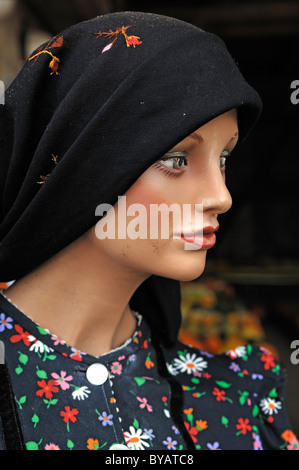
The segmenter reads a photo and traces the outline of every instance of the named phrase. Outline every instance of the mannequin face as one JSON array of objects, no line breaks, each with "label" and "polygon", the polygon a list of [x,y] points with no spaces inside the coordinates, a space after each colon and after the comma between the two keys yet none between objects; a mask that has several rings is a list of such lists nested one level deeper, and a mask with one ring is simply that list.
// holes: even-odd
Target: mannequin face
[{"label": "mannequin face", "polygon": [[[226,212],[231,206],[232,200],[225,184],[225,160],[236,145],[238,136],[237,114],[235,109],[217,117],[177,144],[160,160],[147,169],[129,189],[126,193],[126,209],[133,204],[141,204],[146,214],[146,230],[143,234],[144,238],[133,239],[127,235],[125,239],[117,239],[119,224],[126,227],[128,234],[138,213],[128,215],[118,223],[120,204],[115,204],[114,211],[110,212],[99,221],[98,228],[102,227],[114,218],[116,238],[98,239],[95,232],[93,236],[98,250],[119,266],[146,276],[153,274],[182,281],[192,280],[201,275],[204,270],[207,252],[215,243],[215,233],[202,236],[202,230],[208,227],[211,232],[219,226],[218,215]],[[162,238],[162,212],[154,222],[150,215],[153,204],[176,207],[181,210],[181,217],[175,217],[168,210],[169,230],[168,238]],[[201,231],[198,237],[194,238],[194,231]],[[183,219],[183,213],[191,216]]]}]

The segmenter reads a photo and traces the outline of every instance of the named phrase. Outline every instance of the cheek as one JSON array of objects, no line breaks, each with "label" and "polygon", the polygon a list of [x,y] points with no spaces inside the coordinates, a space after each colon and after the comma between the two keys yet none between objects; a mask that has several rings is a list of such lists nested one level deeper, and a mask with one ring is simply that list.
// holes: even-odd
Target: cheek
[{"label": "cheek", "polygon": [[136,203],[144,205],[149,212],[150,204],[160,204],[166,202],[165,196],[162,190],[149,182],[146,178],[140,177],[129,190],[125,194],[127,202],[127,205]]}]

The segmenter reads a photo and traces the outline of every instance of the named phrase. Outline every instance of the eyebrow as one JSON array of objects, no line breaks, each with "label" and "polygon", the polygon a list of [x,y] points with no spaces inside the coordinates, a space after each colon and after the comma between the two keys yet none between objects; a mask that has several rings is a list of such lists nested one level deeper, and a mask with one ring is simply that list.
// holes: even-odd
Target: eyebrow
[{"label": "eyebrow", "polygon": [[[195,132],[194,132],[188,137],[190,137],[197,141],[198,142],[203,142],[203,138],[202,137],[199,133]],[[238,138],[239,134],[239,133],[237,130],[235,133],[229,141],[228,144],[230,143],[237,138]]]}]

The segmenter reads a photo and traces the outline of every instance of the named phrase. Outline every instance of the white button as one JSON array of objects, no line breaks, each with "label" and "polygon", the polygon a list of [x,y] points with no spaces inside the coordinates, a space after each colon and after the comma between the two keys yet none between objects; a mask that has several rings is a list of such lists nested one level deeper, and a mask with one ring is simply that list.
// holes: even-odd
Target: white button
[{"label": "white button", "polygon": [[95,363],[88,367],[88,368],[86,372],[86,376],[88,381],[92,384],[95,385],[101,385],[107,381],[109,373],[107,369],[103,364],[99,363]]},{"label": "white button", "polygon": [[110,446],[109,450],[129,450],[128,447],[122,444],[114,444]]}]

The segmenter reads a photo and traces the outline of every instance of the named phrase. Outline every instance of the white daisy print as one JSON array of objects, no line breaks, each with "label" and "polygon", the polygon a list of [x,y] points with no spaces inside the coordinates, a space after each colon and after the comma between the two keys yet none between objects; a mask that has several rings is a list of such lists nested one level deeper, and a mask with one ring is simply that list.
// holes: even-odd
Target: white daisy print
[{"label": "white daisy print", "polygon": [[32,344],[29,349],[31,351],[33,351],[37,353],[42,353],[47,352],[45,353],[53,352],[53,349],[49,347],[45,344],[39,340],[36,340],[35,337],[31,336],[30,335],[29,339]]},{"label": "white daisy print", "polygon": [[277,414],[280,409],[282,408],[282,404],[280,401],[276,401],[272,398],[268,397],[269,398],[265,398],[260,401],[260,405],[262,409],[265,414],[272,415],[273,413]]},{"label": "white daisy print", "polygon": [[174,365],[175,369],[182,373],[185,373],[190,374],[196,371],[199,372],[203,371],[207,366],[207,362],[202,359],[204,358],[200,357],[197,357],[195,353],[193,354],[187,353],[186,355],[182,355],[178,358],[174,358]]},{"label": "white daisy print", "polygon": [[237,357],[241,357],[246,355],[246,347],[244,346],[239,346],[226,352],[227,355],[232,359],[236,359]]},{"label": "white daisy print", "polygon": [[90,391],[87,386],[83,386],[81,387],[76,387],[76,388],[72,393],[72,395],[73,399],[84,400],[87,398],[90,393]]},{"label": "white daisy print", "polygon": [[151,445],[145,440],[149,440],[149,435],[143,432],[142,429],[136,429],[132,426],[130,426],[129,431],[125,431],[123,434],[125,438],[127,446],[132,450],[144,450],[144,447],[148,447]]}]

